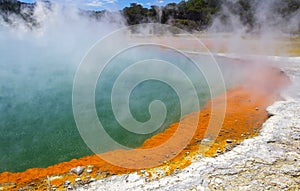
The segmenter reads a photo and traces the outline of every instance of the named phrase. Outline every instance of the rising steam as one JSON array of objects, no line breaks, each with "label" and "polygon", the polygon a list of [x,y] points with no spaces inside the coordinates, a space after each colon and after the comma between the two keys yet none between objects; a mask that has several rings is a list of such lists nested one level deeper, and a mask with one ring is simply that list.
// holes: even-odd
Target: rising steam
[{"label": "rising steam", "polygon": [[[300,5],[299,1],[290,1],[272,0],[266,1],[254,0],[246,1],[228,0],[223,2],[220,12],[216,16],[208,30],[209,33],[223,33],[223,37],[217,37],[218,40],[215,40],[213,49],[218,52],[226,50],[231,53],[246,54],[259,54],[274,55],[278,54],[285,55],[287,50],[286,47],[279,44],[280,40],[287,40],[293,35],[299,34],[300,28]],[[224,39],[224,32],[226,37]]]},{"label": "rising steam", "polygon": [[[120,14],[115,13],[114,17],[104,15],[100,18],[96,19],[74,7],[67,7],[58,3],[50,4],[38,1],[33,8],[23,8],[21,13],[31,15],[30,22],[13,13],[5,15],[9,20],[0,19],[0,49],[1,53],[0,62],[1,69],[0,74],[0,127],[1,131],[0,138],[0,171],[22,171],[30,167],[42,167],[91,154],[79,136],[73,119],[71,102],[72,98],[72,86],[75,73],[80,62],[87,50],[99,39],[124,25],[123,19]],[[112,17],[117,22],[112,22]],[[70,145],[76,145],[73,149]]]},{"label": "rising steam", "polygon": [[[0,154],[0,171],[22,171],[30,167],[42,167],[92,154],[86,146],[77,132],[72,110],[72,92],[75,75],[79,67],[85,75],[81,76],[82,80],[75,88],[78,97],[76,104],[80,116],[92,112],[81,105],[85,100],[85,88],[92,85],[90,93],[107,93],[111,87],[103,86],[97,89],[95,84],[81,83],[93,77],[93,82],[101,78],[96,71],[105,65],[100,53],[104,53],[113,56],[111,50],[123,51],[117,47],[125,48],[121,42],[129,41],[131,46],[143,38],[148,45],[154,42],[182,48],[189,39],[191,43],[196,41],[187,34],[182,39],[179,35],[174,38],[172,31],[143,25],[132,27],[130,31],[118,30],[123,35],[110,35],[110,40],[96,46],[103,52],[92,52],[96,58],[100,58],[92,69],[80,68],[80,64],[88,50],[100,39],[117,30],[126,26],[125,20],[119,12],[106,12],[98,18],[73,6],[57,3],[50,3],[38,1],[33,7],[23,7],[21,13],[24,17],[12,13],[8,13],[0,18],[0,69],[0,143],[1,147]],[[255,53],[263,54],[276,52],[276,46],[274,39],[284,34],[291,34],[299,30],[299,11],[294,12],[287,16],[289,22],[282,22],[283,16],[273,11],[277,1],[251,1],[251,14],[256,15],[249,25],[227,4],[222,7],[221,14],[216,17],[208,31],[211,35],[211,50],[218,52],[229,52],[242,54]],[[204,50],[203,46],[199,47],[192,47],[188,44],[188,48],[183,55],[187,54],[196,60],[196,65],[202,65],[206,70],[199,83],[199,74],[195,74],[195,69],[190,69],[190,77],[198,88],[196,94],[201,97],[200,106],[208,99],[221,93],[224,88],[223,83],[219,83],[224,76],[227,88],[234,86],[246,79],[250,71],[262,71],[259,67],[249,70],[253,65],[241,67],[237,64],[231,65],[232,60],[217,58],[221,66],[215,65],[216,70],[212,68],[213,62],[197,52]],[[169,125],[188,113],[200,109],[187,101],[183,114],[177,111],[178,107],[167,110],[171,112],[172,120],[162,120],[166,113],[152,113],[156,111],[165,111],[160,101],[152,102],[158,95],[161,100],[169,101],[169,105],[174,105],[172,101],[177,100],[171,93],[161,93],[164,89],[172,88],[153,83],[140,85],[141,93],[136,93],[138,88],[130,87],[135,97],[132,105],[136,104],[135,119],[141,120],[129,120],[133,123],[147,121],[153,115],[159,118],[159,124],[164,123],[164,128],[153,129],[161,132]],[[153,56],[149,48],[131,52],[123,56],[121,61],[115,58],[116,68],[105,68],[109,71],[104,76],[107,83],[111,83],[116,76],[117,72],[122,73],[120,68],[138,58],[146,52],[150,55],[147,59],[151,61],[152,57],[162,54],[184,69],[188,69],[189,65],[177,56],[160,47],[160,49],[155,49],[158,53]],[[138,71],[130,71],[135,75],[146,76],[145,72],[152,71],[152,76],[168,77],[172,79],[176,85],[180,85],[182,72],[169,73],[174,70],[157,68],[159,64],[164,65],[161,60],[156,63],[155,68],[148,66],[149,62]],[[117,137],[121,139],[120,144],[124,144],[131,148],[139,145],[151,135],[132,141],[130,136],[122,132]],[[99,97],[86,101],[99,108],[103,108],[111,99],[111,95],[107,95],[104,103]],[[99,112],[105,118],[109,113],[116,114],[121,118],[125,118],[119,107],[123,104],[117,102],[116,111],[106,110]],[[205,80],[209,81],[211,95],[201,92]],[[122,100],[122,93],[117,91],[116,96],[112,100]],[[106,144],[104,150],[118,149],[123,147],[111,148]],[[137,104],[139,100],[146,102],[146,106]],[[108,123],[112,126],[116,124],[112,123],[111,118],[107,118]],[[85,125],[90,123],[94,124],[98,121],[85,121]],[[191,92],[184,88],[185,97]],[[220,72],[220,68],[223,75],[216,75],[216,71]],[[255,67],[261,61],[254,60]],[[233,5],[237,1],[227,1]],[[96,152],[104,151],[96,147]],[[223,35],[219,32],[231,32]],[[148,94],[143,90],[152,90]],[[128,38],[133,37],[133,44]],[[249,33],[256,34],[250,38]],[[258,39],[254,43],[252,37]],[[135,34],[129,33],[135,30]],[[207,55],[211,54],[206,50]],[[126,80],[122,79],[125,84]]]}]

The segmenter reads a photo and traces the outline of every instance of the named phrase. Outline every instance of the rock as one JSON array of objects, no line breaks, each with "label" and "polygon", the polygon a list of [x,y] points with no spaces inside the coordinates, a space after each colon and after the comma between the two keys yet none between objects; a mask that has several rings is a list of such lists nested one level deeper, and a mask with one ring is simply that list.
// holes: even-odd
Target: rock
[{"label": "rock", "polygon": [[197,138],[195,138],[195,143],[201,143],[201,140]]},{"label": "rock", "polygon": [[201,141],[204,143],[211,142],[211,139],[207,138],[205,138]]},{"label": "rock", "polygon": [[93,170],[91,169],[87,169],[87,173],[92,173]]},{"label": "rock", "polygon": [[226,145],[225,147],[225,151],[229,151],[232,150],[233,146],[231,145]]},{"label": "rock", "polygon": [[33,182],[29,184],[29,186],[33,186],[37,185]]},{"label": "rock", "polygon": [[136,173],[131,173],[133,174],[129,174],[126,179],[126,182],[135,182],[139,180],[140,178],[140,176]]},{"label": "rock", "polygon": [[82,174],[85,168],[86,167],[77,166],[76,168],[72,168],[71,171],[73,173],[78,175],[78,176]]},{"label": "rock", "polygon": [[270,143],[275,143],[277,141],[273,140],[269,140],[267,141],[268,145]]},{"label": "rock", "polygon": [[80,182],[82,180],[80,178],[76,178],[75,181],[76,182]]},{"label": "rock", "polygon": [[291,135],[291,138],[297,141],[300,140],[300,133],[297,134],[296,131],[295,133]]},{"label": "rock", "polygon": [[228,140],[227,138],[226,143],[233,143],[233,140],[229,139]]},{"label": "rock", "polygon": [[164,177],[166,175],[164,170],[162,169],[156,169],[156,173],[158,176],[159,177]]},{"label": "rock", "polygon": [[220,184],[224,181],[220,178],[215,178],[214,182],[215,180],[215,183]]},{"label": "rock", "polygon": [[96,181],[96,179],[92,178],[89,180],[89,183]]},{"label": "rock", "polygon": [[140,170],[141,174],[145,174],[147,172],[144,170]]},{"label": "rock", "polygon": [[66,187],[70,185],[71,183],[72,182],[68,180],[64,182],[64,186]]}]

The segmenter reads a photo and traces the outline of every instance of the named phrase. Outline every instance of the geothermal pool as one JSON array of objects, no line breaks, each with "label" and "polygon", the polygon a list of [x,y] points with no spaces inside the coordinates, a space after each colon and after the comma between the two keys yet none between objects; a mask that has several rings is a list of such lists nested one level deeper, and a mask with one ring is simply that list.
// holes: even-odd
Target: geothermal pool
[{"label": "geothermal pool", "polygon": [[[93,154],[83,141],[76,127],[72,110],[72,87],[76,69],[80,62],[80,57],[84,54],[74,55],[70,50],[66,54],[46,46],[42,48],[37,44],[24,40],[15,39],[9,43],[0,43],[0,49],[3,54],[0,58],[1,71],[0,82],[0,146],[0,172],[9,171],[14,172],[23,171],[29,168],[38,167],[46,167],[61,162]],[[131,113],[138,121],[144,122],[150,119],[148,108],[150,103],[154,100],[160,100],[165,104],[167,111],[166,119],[158,130],[150,134],[138,135],[123,129],[114,116],[111,106],[111,91],[116,79],[125,68],[142,59],[156,59],[164,57],[187,74],[193,83],[198,95],[200,107],[210,98],[210,94],[207,82],[195,64],[178,52],[171,51],[152,46],[128,51],[115,57],[103,71],[99,78],[96,88],[96,102],[97,114],[105,129],[115,141],[132,148],[140,146],[146,139],[163,130],[173,123],[180,120],[180,105],[178,96],[169,85],[157,80],[144,81],[134,88],[129,100]],[[229,67],[231,61],[225,60],[220,60],[220,66],[229,88],[233,85],[235,80],[229,77],[234,67]],[[176,79],[173,73],[165,73],[171,78],[177,80],[180,87],[181,79]],[[203,59],[197,61],[197,65],[211,60],[203,56]],[[200,109],[192,105],[187,113],[189,113]],[[139,75],[143,75],[143,73],[132,74],[132,79]],[[190,92],[186,92],[185,97],[189,96]],[[157,72],[161,72],[158,67]]]}]

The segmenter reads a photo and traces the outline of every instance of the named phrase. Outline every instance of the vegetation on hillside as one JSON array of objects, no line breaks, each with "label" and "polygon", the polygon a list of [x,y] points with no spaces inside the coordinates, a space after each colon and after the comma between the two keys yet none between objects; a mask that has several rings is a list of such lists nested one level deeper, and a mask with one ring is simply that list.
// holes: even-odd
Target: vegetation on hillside
[{"label": "vegetation on hillside", "polygon": [[[126,20],[128,25],[131,25],[145,23],[160,23],[173,25],[186,30],[202,30],[210,26],[215,17],[221,18],[223,22],[227,21],[229,16],[224,13],[224,8],[240,20],[242,24],[251,30],[255,27],[260,27],[257,21],[257,7],[260,1],[261,0],[238,0],[234,1],[230,0],[189,0],[185,1],[183,0],[178,3],[170,3],[165,6],[160,7],[158,6],[151,6],[150,8],[146,8],[139,4],[134,3],[120,11]],[[32,15],[35,3],[24,3],[14,0],[0,0],[0,14],[7,23],[13,24],[13,20],[9,17],[11,14],[16,15],[21,19],[27,21],[32,26],[37,25]],[[272,21],[277,18],[271,18],[276,16],[282,18],[279,22],[287,22],[289,18],[298,13],[300,17],[300,0],[272,0],[271,10],[273,14],[265,19]],[[102,11],[83,11],[96,18],[100,18],[109,11],[104,10]],[[52,4],[48,1],[47,1],[50,9]],[[298,25],[300,25],[300,21],[298,21]],[[262,1],[267,3],[269,1]]]}]

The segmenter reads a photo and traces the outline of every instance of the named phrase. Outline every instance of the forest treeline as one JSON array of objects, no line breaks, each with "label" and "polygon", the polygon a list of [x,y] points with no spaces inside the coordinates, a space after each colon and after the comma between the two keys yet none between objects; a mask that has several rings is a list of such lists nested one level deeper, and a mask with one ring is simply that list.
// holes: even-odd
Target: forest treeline
[{"label": "forest treeline", "polygon": [[[212,22],[215,17],[223,18],[222,19],[225,23],[228,15],[224,14],[222,7],[226,7],[227,10],[241,21],[243,25],[247,26],[251,30],[256,23],[255,16],[257,10],[255,6],[257,5],[259,0],[195,0],[183,0],[178,3],[170,3],[165,6],[152,6],[149,8],[144,7],[140,4],[136,3],[131,3],[129,7],[126,7],[120,11],[126,20],[127,24],[130,25],[145,23],[157,23],[168,24],[187,30],[202,30],[207,28]],[[0,14],[6,23],[13,23],[13,19],[9,17],[13,13],[30,24],[30,26],[38,25],[33,16],[33,10],[36,5],[35,3],[25,3],[14,0],[0,0]],[[300,11],[300,0],[274,0],[271,8],[274,15],[287,20],[293,15]],[[99,18],[108,13],[106,10],[100,11],[86,11],[82,10],[82,14],[88,14],[92,17]],[[51,8],[51,4],[49,0],[44,2]],[[27,11],[22,11],[25,7]]]}]

